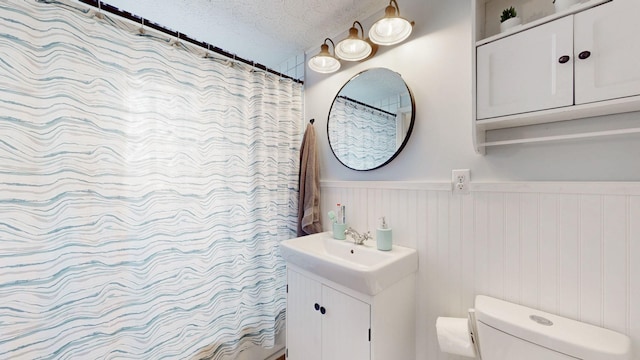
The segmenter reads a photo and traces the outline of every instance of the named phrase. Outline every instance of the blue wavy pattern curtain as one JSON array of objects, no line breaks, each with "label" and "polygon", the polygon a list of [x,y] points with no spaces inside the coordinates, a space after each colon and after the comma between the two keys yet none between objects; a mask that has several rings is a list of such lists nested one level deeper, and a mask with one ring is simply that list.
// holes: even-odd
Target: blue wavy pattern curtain
[{"label": "blue wavy pattern curtain", "polygon": [[328,130],[332,148],[336,156],[345,164],[354,169],[368,169],[378,167],[394,155],[397,148],[396,135],[396,116],[357,103],[347,98],[338,97],[332,106]]},{"label": "blue wavy pattern curtain", "polygon": [[0,2],[0,252],[0,359],[233,359],[250,343],[270,347],[284,319],[286,269],[278,250],[279,241],[296,235],[298,156],[302,130],[302,85],[218,59],[205,58],[198,50],[169,45],[169,39],[148,33],[141,36],[137,26],[110,17],[100,20],[78,3],[62,1],[8,0]]}]

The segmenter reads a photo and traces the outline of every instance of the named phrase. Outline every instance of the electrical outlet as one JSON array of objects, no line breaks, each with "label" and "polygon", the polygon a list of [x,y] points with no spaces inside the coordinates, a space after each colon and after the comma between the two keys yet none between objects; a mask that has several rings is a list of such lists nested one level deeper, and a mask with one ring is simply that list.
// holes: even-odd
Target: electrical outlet
[{"label": "electrical outlet", "polygon": [[470,173],[470,169],[459,169],[457,170],[452,170],[452,194],[469,194]]}]

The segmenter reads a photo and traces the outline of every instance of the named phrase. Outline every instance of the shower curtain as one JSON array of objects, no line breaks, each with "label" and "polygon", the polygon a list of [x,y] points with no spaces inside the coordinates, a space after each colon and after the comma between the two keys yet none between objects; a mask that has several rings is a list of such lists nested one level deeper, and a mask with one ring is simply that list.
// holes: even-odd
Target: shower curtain
[{"label": "shower curtain", "polygon": [[171,43],[163,34],[137,31],[139,27],[111,16],[96,17],[94,11],[72,1],[8,0],[0,2],[0,233],[0,359],[233,359],[248,345],[272,346],[285,317],[285,265],[279,254],[278,242],[296,235],[298,158],[302,129],[302,85],[227,61],[204,57],[203,51]]},{"label": "shower curtain", "polygon": [[337,158],[354,169],[369,169],[378,167],[393,156],[398,146],[396,142],[396,116],[362,104],[345,97],[337,97],[332,106],[328,130],[332,148]]}]

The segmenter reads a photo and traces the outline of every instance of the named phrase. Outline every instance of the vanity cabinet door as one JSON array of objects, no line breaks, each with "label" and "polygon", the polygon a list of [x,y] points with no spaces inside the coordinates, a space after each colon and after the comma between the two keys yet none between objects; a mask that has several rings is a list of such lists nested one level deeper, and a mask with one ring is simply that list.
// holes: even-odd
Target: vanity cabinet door
[{"label": "vanity cabinet door", "polygon": [[322,292],[322,284],[306,277],[294,271],[288,270],[287,275],[288,286],[286,324],[286,343],[288,355],[287,360],[322,360],[321,345],[321,324],[322,318],[319,310],[315,310],[315,304],[321,302]]},{"label": "vanity cabinet door", "polygon": [[370,305],[289,269],[288,271],[287,318],[286,330],[287,334],[287,360],[370,360],[370,346],[369,331],[371,322],[370,317]]},{"label": "vanity cabinet door", "polygon": [[476,71],[477,81],[477,118],[482,119],[573,105],[573,17],[568,16],[481,46],[477,47]]},{"label": "vanity cabinet door", "polygon": [[575,96],[576,104],[582,104],[636,95],[640,95],[640,22],[638,18],[640,11],[640,0],[616,0],[575,15],[575,80],[576,92]]},{"label": "vanity cabinet door", "polygon": [[351,360],[370,359],[370,305],[324,285],[323,289],[322,300],[323,306],[327,309],[322,319],[322,349],[323,359],[328,360]]}]

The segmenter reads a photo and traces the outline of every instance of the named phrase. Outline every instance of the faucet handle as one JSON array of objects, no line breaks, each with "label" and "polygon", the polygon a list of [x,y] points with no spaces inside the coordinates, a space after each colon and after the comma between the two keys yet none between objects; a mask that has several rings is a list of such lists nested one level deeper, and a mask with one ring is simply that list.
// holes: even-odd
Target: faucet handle
[{"label": "faucet handle", "polygon": [[370,231],[367,231],[367,233],[363,234],[362,239],[363,237],[363,241],[370,240],[374,239],[373,238],[373,237]]}]

